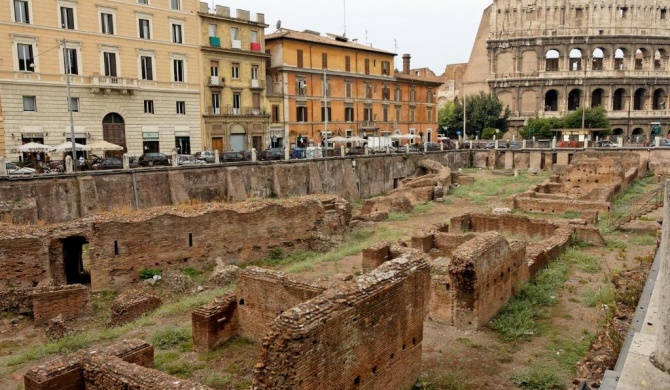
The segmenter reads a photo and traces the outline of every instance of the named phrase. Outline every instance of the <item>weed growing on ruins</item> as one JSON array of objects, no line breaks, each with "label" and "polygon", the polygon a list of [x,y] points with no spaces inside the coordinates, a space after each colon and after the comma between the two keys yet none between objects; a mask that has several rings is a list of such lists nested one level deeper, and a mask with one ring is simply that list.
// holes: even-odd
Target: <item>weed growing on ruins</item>
[{"label": "weed growing on ruins", "polygon": [[589,307],[594,307],[602,305],[613,305],[615,298],[615,291],[613,286],[611,283],[591,289],[585,291],[583,295],[583,303]]},{"label": "weed growing on ruins", "polygon": [[192,336],[190,327],[170,327],[158,331],[152,336],[150,341],[153,346],[164,350],[172,348],[183,342],[190,340]]},{"label": "weed growing on ruins", "polygon": [[476,343],[471,340],[467,338],[457,338],[456,341],[468,347],[473,348],[480,348],[483,346],[480,344]]},{"label": "weed growing on ruins", "polygon": [[433,204],[431,203],[422,203],[424,204],[419,204],[415,205],[412,211],[412,213],[417,214],[423,214],[428,212],[433,208]]},{"label": "weed growing on ruins", "polygon": [[270,253],[267,260],[269,264],[276,264],[282,261],[285,257],[285,255],[283,249],[279,248],[273,248]]},{"label": "weed growing on ruins", "polygon": [[562,217],[566,219],[575,219],[580,218],[582,217],[582,213],[578,211],[567,211],[562,214]]},{"label": "weed growing on ruins", "polygon": [[105,292],[96,293],[92,294],[92,299],[91,297],[93,311],[96,316],[101,315],[102,312],[110,306],[113,300],[117,297],[118,293],[114,291],[103,291]]},{"label": "weed growing on ruins", "polygon": [[203,377],[199,382],[211,388],[216,388],[221,387],[230,383],[232,378],[232,374],[228,373],[223,375],[217,372],[210,372]]},{"label": "weed growing on ruins", "polygon": [[438,379],[433,382],[421,377],[416,383],[415,388],[419,388],[425,390],[469,390],[473,388],[468,382],[466,377],[462,374],[453,372],[449,372],[441,375]]},{"label": "weed growing on ruins", "polygon": [[388,214],[388,218],[387,220],[391,222],[406,221],[409,219],[408,215],[404,213],[398,212],[391,212]]},{"label": "weed growing on ruins", "polygon": [[609,239],[607,240],[606,241],[606,247],[611,250],[625,250],[627,245],[623,242],[615,239]]},{"label": "weed growing on ruins", "polygon": [[471,185],[463,185],[455,189],[450,189],[449,194],[468,201],[473,204],[480,205],[487,205],[490,198],[495,197],[500,201],[517,194],[526,191],[530,186],[539,184],[545,180],[548,176],[550,172],[542,172],[536,176],[530,175],[522,175],[517,177],[509,176],[498,176],[485,180],[477,181]]},{"label": "weed growing on ruins", "polygon": [[193,373],[197,370],[205,368],[201,365],[190,362],[180,361],[180,354],[173,352],[169,352],[167,353],[157,354],[154,359],[154,368],[165,373],[185,379],[193,377]]},{"label": "weed growing on ruins", "polygon": [[563,255],[562,258],[568,262],[573,265],[578,269],[584,272],[593,273],[597,272],[601,270],[600,263],[600,259],[597,258],[574,247],[570,247]]},{"label": "weed growing on ruins", "polygon": [[614,204],[614,208],[617,208],[619,206],[625,206],[630,205],[632,201],[645,195],[648,186],[652,186],[655,185],[653,176],[648,176],[640,180],[636,181],[624,191],[617,197]]},{"label": "weed growing on ruins", "polygon": [[565,386],[560,378],[556,373],[556,369],[557,368],[541,364],[535,364],[525,371],[514,375],[512,379],[515,384],[524,389],[531,390],[543,390],[564,389]]},{"label": "weed growing on ruins", "polygon": [[159,269],[144,268],[140,270],[140,279],[143,280],[150,279],[154,277],[154,276],[161,275],[163,270]]},{"label": "weed growing on ruins", "polygon": [[635,245],[642,246],[652,246],[656,245],[657,241],[656,236],[655,234],[644,234],[642,235],[635,235],[631,237],[630,242]]},{"label": "weed growing on ruins", "polygon": [[229,293],[233,287],[222,289],[209,290],[195,296],[189,297],[174,303],[164,305],[157,310],[133,322],[117,327],[108,328],[101,330],[97,329],[68,335],[62,339],[28,348],[13,356],[6,361],[6,366],[11,367],[56,354],[69,354],[91,346],[94,342],[109,340],[114,340],[125,335],[130,332],[144,327],[154,323],[158,320],[189,312],[198,307],[212,301],[216,297]]}]

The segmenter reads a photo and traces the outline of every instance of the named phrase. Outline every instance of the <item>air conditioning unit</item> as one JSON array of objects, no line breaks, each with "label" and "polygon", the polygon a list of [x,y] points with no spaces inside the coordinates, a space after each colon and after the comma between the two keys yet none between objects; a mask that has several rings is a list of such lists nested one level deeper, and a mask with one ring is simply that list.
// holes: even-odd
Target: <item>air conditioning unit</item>
[{"label": "air conditioning unit", "polygon": [[232,48],[235,49],[241,49],[241,41],[239,40],[232,40]]},{"label": "air conditioning unit", "polygon": [[218,76],[211,76],[210,79],[210,85],[220,85]]}]

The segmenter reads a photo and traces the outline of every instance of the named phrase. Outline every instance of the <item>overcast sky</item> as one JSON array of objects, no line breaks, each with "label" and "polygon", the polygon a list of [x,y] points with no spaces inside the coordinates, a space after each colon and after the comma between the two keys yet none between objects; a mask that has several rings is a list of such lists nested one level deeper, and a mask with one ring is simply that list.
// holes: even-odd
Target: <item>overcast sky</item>
[{"label": "overcast sky", "polygon": [[[230,7],[232,16],[236,8],[251,11],[252,20],[257,12],[265,14],[266,22],[270,26],[265,33],[274,33],[276,21],[281,20],[282,27],[300,31],[308,29],[323,33],[343,34],[346,8],[346,36],[352,39],[357,37],[360,43],[365,43],[367,30],[367,42],[377,48],[398,53],[396,60],[396,67],[401,69],[402,63],[401,58],[403,53],[410,53],[412,57],[411,68],[428,67],[438,75],[442,74],[447,64],[467,62],[470,54],[483,11],[494,0],[292,0],[213,0],[216,4]],[[397,42],[397,51],[394,42],[394,38]]]}]

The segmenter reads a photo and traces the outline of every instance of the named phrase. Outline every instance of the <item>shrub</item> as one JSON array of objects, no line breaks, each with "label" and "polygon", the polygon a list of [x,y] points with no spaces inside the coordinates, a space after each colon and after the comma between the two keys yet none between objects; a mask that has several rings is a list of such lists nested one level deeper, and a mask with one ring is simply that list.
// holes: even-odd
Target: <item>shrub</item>
[{"label": "shrub", "polygon": [[159,269],[143,268],[140,272],[140,279],[143,280],[150,279],[157,275],[161,275],[163,270]]}]

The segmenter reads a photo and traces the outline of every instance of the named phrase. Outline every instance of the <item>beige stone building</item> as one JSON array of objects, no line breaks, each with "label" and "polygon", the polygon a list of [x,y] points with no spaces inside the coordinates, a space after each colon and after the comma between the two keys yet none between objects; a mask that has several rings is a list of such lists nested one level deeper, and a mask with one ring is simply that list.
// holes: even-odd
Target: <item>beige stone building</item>
[{"label": "beige stone building", "polygon": [[670,89],[670,16],[667,11],[670,6],[654,0],[638,0],[627,2],[606,2],[591,0],[496,0],[484,12],[482,21],[464,78],[465,94],[472,94],[482,90],[488,90],[496,94],[512,111],[511,128],[520,128],[528,118],[562,116],[581,107],[603,106],[607,110],[614,135],[641,141],[650,137],[655,123],[662,123],[661,135],[667,134],[667,106]]},{"label": "beige stone building", "polygon": [[203,146],[208,149],[222,151],[263,150],[270,146],[271,140],[269,129],[270,114],[266,101],[266,61],[271,57],[265,53],[264,33],[266,26],[263,14],[256,14],[254,21],[250,16],[249,11],[239,10],[232,16],[229,7],[217,6],[211,13],[208,8],[208,4],[203,2],[199,14],[201,22],[199,33],[202,39],[201,52],[202,60],[201,69],[203,77],[199,80],[203,86],[203,92],[201,96],[204,136]]},{"label": "beige stone building", "polygon": [[201,87],[198,12],[201,4],[196,0],[100,0],[96,1],[56,0],[13,0],[0,3],[0,97],[4,131],[0,145],[12,159],[19,156],[10,149],[30,141],[36,141],[51,145],[62,143],[69,139],[70,128],[66,87],[66,68],[70,69],[72,87],[70,104],[73,110],[76,141],[83,143],[102,139],[125,146],[132,156],[151,151],[169,153],[177,147],[181,153],[194,152],[201,149],[201,115],[199,93]]}]

